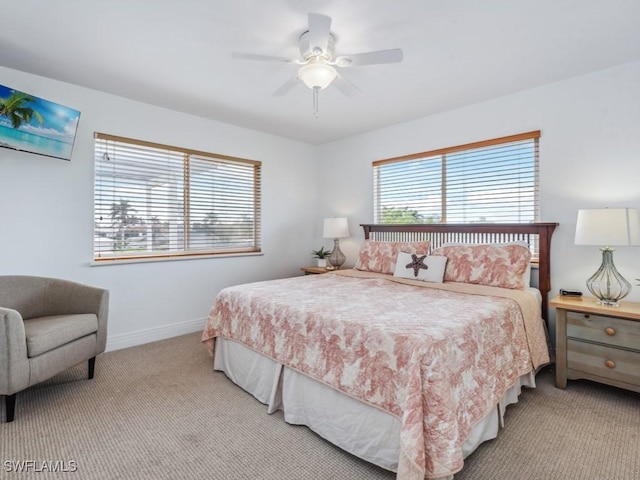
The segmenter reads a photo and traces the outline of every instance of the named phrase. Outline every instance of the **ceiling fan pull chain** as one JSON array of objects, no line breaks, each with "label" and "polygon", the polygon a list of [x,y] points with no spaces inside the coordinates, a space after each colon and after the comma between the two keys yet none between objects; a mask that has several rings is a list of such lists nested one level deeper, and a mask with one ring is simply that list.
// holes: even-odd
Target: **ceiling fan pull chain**
[{"label": "ceiling fan pull chain", "polygon": [[313,87],[313,113],[315,118],[319,118],[318,109],[318,95],[320,88],[321,87]]}]

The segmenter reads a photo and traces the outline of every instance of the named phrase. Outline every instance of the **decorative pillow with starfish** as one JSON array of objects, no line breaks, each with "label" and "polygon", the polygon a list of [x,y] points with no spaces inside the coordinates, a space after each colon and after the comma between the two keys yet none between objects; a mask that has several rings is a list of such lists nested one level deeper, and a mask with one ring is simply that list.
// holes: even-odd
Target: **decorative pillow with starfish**
[{"label": "decorative pillow with starfish", "polygon": [[447,261],[447,257],[443,256],[423,255],[405,252],[399,252],[398,254],[394,272],[395,277],[405,278],[419,280],[427,282],[442,283],[444,278],[444,274]]}]

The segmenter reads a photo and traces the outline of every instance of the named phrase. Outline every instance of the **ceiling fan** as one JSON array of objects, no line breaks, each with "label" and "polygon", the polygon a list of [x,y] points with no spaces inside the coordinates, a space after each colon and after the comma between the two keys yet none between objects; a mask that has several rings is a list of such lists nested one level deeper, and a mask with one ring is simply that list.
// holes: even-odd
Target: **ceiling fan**
[{"label": "ceiling fan", "polygon": [[338,72],[337,68],[348,68],[359,66],[400,62],[403,58],[402,50],[398,48],[394,49],[368,52],[349,55],[334,56],[335,37],[331,32],[331,17],[320,14],[308,13],[308,30],[301,35],[299,41],[300,58],[292,59],[282,57],[236,52],[232,53],[232,58],[239,59],[291,63],[301,65],[296,75],[274,92],[273,96],[280,96],[286,94],[300,81],[313,90],[313,103],[314,115],[318,117],[318,92],[333,83],[344,95],[351,96],[360,93],[359,89]]}]

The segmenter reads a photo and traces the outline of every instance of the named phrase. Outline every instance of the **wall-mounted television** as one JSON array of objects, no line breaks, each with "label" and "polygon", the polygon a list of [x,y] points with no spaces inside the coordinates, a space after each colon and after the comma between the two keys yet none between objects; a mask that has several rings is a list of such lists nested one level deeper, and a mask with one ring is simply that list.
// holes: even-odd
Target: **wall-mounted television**
[{"label": "wall-mounted television", "polygon": [[0,84],[0,147],[63,159],[70,160],[75,139],[80,112],[71,108],[4,86]]}]

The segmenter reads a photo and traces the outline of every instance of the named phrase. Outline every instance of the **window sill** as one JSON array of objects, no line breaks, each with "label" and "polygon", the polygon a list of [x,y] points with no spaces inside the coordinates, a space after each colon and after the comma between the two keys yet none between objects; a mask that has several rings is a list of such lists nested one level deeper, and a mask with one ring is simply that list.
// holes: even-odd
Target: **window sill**
[{"label": "window sill", "polygon": [[192,255],[170,256],[166,256],[127,258],[93,260],[89,262],[89,266],[94,267],[113,266],[127,264],[153,263],[162,262],[185,261],[201,260],[206,259],[235,257],[256,256],[261,256],[265,253],[261,252],[243,252],[235,253],[213,254]]}]

